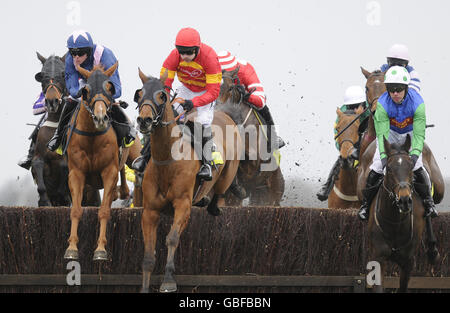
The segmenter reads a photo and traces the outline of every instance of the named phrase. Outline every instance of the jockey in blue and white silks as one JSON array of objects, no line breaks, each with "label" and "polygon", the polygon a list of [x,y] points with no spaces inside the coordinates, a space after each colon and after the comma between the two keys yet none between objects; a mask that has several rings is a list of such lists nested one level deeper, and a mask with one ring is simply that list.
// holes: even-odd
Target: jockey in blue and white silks
[{"label": "jockey in blue and white silks", "polygon": [[395,66],[402,66],[406,68],[410,76],[410,80],[409,87],[415,90],[420,94],[421,90],[421,82],[420,77],[417,71],[412,66],[408,65],[410,60],[409,52],[408,48],[404,45],[400,44],[394,44],[389,50],[387,56],[387,63],[382,65],[380,68],[382,72],[386,72],[390,67]]},{"label": "jockey in blue and white silks", "polygon": [[431,182],[422,163],[422,153],[425,137],[426,123],[425,104],[422,97],[413,88],[409,88],[410,80],[410,75],[406,68],[402,66],[392,66],[386,73],[384,82],[386,86],[387,91],[379,98],[376,111],[374,115],[374,122],[376,133],[376,150],[374,154],[363,195],[362,205],[358,214],[359,218],[365,221],[368,217],[370,203],[377,192],[378,187],[378,183],[383,176],[387,161],[387,157],[384,147],[384,139],[386,139],[391,143],[402,145],[405,141],[408,134],[412,139],[411,147],[409,153],[413,164],[414,182],[414,189],[423,200],[425,212],[425,216],[436,217],[437,213],[431,193]]},{"label": "jockey in blue and white silks", "polygon": [[[65,75],[66,87],[69,92],[70,96],[66,99],[57,130],[47,145],[48,149],[54,151],[60,148],[63,130],[69,121],[72,114],[80,101],[79,92],[86,84],[84,77],[76,70],[77,65],[91,72],[96,65],[102,65],[106,70],[115,64],[117,60],[112,51],[105,47],[94,43],[90,34],[84,30],[79,30],[72,33],[67,41],[67,47],[69,50],[65,60]],[[136,132],[131,122],[126,116],[119,105],[113,104],[111,110],[112,125],[117,135],[121,145],[128,147],[132,145],[136,136]],[[112,98],[117,100],[121,95],[121,84],[118,69],[117,69],[109,79],[115,87],[115,93]],[[123,101],[120,105],[125,104]]]}]

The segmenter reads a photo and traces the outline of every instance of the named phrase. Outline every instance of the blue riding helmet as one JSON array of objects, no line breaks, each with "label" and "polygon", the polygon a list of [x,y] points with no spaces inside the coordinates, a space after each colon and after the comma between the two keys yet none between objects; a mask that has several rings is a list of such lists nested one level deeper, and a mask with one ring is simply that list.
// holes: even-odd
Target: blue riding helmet
[{"label": "blue riding helmet", "polygon": [[70,36],[67,41],[67,48],[71,49],[74,48],[83,48],[87,47],[91,48],[95,47],[91,36],[88,32],[82,30],[78,30],[78,31],[73,32]]}]

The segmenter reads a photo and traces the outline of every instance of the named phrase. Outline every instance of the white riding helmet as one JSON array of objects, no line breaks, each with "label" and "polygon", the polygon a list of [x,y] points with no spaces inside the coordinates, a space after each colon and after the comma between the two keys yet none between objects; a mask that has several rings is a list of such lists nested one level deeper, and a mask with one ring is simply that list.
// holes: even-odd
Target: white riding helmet
[{"label": "white riding helmet", "polygon": [[400,84],[409,85],[410,81],[410,75],[406,68],[405,68],[401,66],[391,66],[393,67],[389,68],[385,75],[384,83],[387,84]]},{"label": "white riding helmet", "polygon": [[349,105],[353,104],[362,103],[366,101],[366,95],[362,87],[355,85],[357,86],[351,86],[346,89],[344,97],[344,105]]},{"label": "white riding helmet", "polygon": [[405,45],[401,44],[395,44],[389,49],[388,53],[387,58],[393,58],[398,59],[405,60],[409,62],[410,61],[409,52],[408,48]]}]

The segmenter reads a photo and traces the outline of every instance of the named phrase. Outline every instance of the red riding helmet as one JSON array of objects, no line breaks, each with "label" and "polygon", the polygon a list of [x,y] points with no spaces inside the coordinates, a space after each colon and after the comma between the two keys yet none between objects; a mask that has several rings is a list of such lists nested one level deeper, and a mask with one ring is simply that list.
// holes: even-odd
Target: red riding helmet
[{"label": "red riding helmet", "polygon": [[201,43],[200,35],[197,30],[196,30],[192,28],[182,28],[178,33],[176,37],[176,41],[175,44],[176,46],[191,47],[199,47]]}]

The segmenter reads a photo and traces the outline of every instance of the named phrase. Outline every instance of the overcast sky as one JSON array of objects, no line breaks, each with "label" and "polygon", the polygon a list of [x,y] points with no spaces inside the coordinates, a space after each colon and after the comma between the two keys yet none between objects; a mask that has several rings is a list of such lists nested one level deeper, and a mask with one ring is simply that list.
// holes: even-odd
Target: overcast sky
[{"label": "overcast sky", "polygon": [[[84,29],[90,32],[95,42],[110,48],[118,59],[123,91],[121,99],[130,103],[127,113],[133,121],[137,116],[133,99],[134,91],[141,86],[137,70],[138,66],[148,75],[158,76],[163,62],[174,46],[175,37],[179,29],[190,26],[198,30],[203,41],[218,51],[226,49],[253,64],[265,88],[275,122],[279,124],[279,133],[288,144],[282,151],[282,169],[286,180],[303,180],[317,189],[320,184],[319,179],[325,179],[338,154],[333,141],[333,129],[336,107],[341,105],[346,86],[366,84],[360,66],[372,71],[385,62],[387,50],[393,43],[403,43],[409,47],[412,66],[418,70],[422,80],[422,94],[426,104],[428,124],[436,124],[435,128],[427,129],[426,141],[430,145],[445,178],[450,178],[449,150],[446,138],[449,131],[449,102],[446,98],[449,81],[449,23],[450,1],[441,0],[422,1],[392,0],[365,1],[361,0],[283,1],[256,0],[198,1],[132,1],[77,1],[45,0],[36,1],[2,0],[0,4],[0,23],[2,46],[0,53],[2,102],[3,112],[0,116],[0,130],[3,146],[0,167],[0,204],[27,205],[37,201],[37,192],[31,181],[31,174],[15,164],[26,153],[29,145],[28,137],[33,129],[25,123],[37,123],[39,116],[32,115],[32,105],[40,91],[40,85],[33,77],[42,68],[35,51],[47,57],[52,54],[63,55],[66,51],[66,39],[75,29]],[[314,196],[309,194],[299,199],[298,206],[313,202]],[[287,193],[300,192],[287,185]],[[19,196],[26,191],[27,196]]]}]

